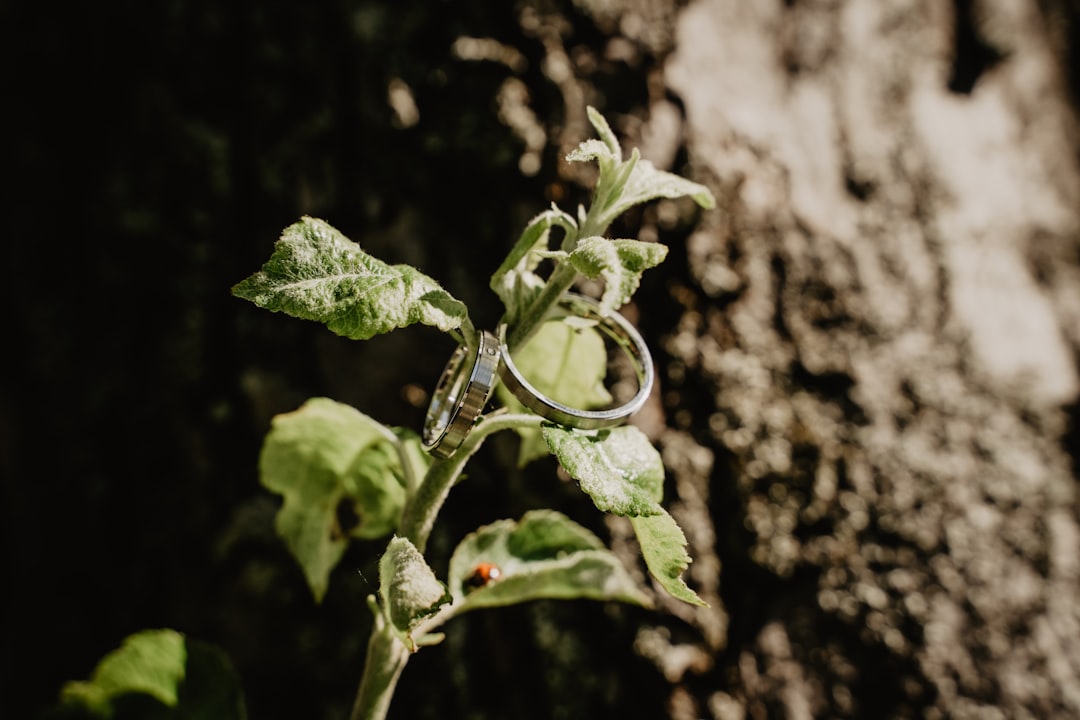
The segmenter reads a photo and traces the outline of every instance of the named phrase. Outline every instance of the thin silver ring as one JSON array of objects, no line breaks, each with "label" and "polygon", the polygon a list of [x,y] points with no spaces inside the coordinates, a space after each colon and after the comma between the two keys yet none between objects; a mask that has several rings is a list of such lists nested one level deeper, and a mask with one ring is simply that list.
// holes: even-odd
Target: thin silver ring
[{"label": "thin silver ring", "polygon": [[635,328],[618,312],[604,313],[599,303],[582,295],[567,292],[556,306],[562,313],[554,317],[571,316],[597,321],[597,328],[624,350],[632,361],[638,379],[638,391],[629,402],[611,409],[589,410],[570,407],[544,395],[524,377],[514,363],[506,343],[507,327],[505,323],[498,327],[499,352],[501,359],[499,372],[505,385],[524,406],[535,413],[558,424],[579,429],[595,429],[617,426],[641,408],[650,394],[654,380],[654,367],[651,355],[644,340]]},{"label": "thin silver ring", "polygon": [[439,458],[450,458],[472,429],[477,419],[490,398],[496,384],[499,359],[498,341],[490,332],[482,331],[475,353],[470,354],[469,349],[462,345],[457,348],[446,365],[434,392],[427,412],[422,439],[424,450]]}]

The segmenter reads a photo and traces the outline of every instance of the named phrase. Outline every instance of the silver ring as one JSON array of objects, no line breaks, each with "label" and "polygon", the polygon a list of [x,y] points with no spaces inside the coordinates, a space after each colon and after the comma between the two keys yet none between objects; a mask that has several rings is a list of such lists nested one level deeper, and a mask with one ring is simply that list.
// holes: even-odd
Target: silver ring
[{"label": "silver ring", "polygon": [[580,429],[596,429],[616,426],[641,408],[649,396],[654,380],[654,365],[648,348],[638,331],[619,313],[604,314],[598,302],[582,295],[568,293],[561,298],[557,307],[563,312],[554,317],[572,316],[597,321],[597,328],[624,350],[632,361],[638,379],[638,391],[628,403],[611,409],[589,410],[570,407],[544,395],[525,379],[514,363],[506,343],[507,327],[502,323],[497,330],[501,361],[499,373],[505,385],[526,408],[541,416],[558,424]]},{"label": "silver ring", "polygon": [[426,416],[422,441],[426,451],[439,458],[449,458],[465,439],[490,397],[496,384],[499,355],[497,339],[489,332],[483,331],[480,336],[478,346],[472,355],[465,346],[459,346],[449,360],[433,393]]}]

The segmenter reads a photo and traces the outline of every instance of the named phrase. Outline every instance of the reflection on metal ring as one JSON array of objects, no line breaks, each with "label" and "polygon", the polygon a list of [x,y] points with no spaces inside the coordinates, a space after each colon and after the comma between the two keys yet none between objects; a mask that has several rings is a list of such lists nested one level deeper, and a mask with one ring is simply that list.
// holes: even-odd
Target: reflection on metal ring
[{"label": "reflection on metal ring", "polygon": [[504,323],[497,330],[501,362],[499,371],[505,385],[525,407],[537,414],[560,425],[581,429],[593,429],[617,426],[642,407],[651,391],[655,373],[651,355],[641,335],[622,315],[616,312],[604,313],[599,303],[582,295],[568,293],[560,299],[554,319],[561,317],[575,317],[596,321],[596,328],[625,351],[633,364],[638,382],[638,391],[627,403],[611,409],[589,410],[570,407],[544,395],[525,378],[514,363],[506,343],[508,328]]},{"label": "reflection on metal ring", "polygon": [[426,417],[422,439],[425,450],[439,458],[449,458],[468,435],[494,390],[499,362],[498,342],[490,332],[483,331],[480,336],[478,346],[472,354],[466,346],[459,346],[449,360],[433,393]]}]

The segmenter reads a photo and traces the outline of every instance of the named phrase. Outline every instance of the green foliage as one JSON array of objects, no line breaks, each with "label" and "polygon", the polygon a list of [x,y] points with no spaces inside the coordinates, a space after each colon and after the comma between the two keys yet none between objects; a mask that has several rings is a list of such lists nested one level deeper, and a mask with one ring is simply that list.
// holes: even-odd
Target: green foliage
[{"label": "green foliage", "polygon": [[130,693],[139,693],[148,695],[173,708],[178,702],[178,687],[184,678],[187,656],[183,635],[171,630],[153,630],[141,632],[126,639],[121,647],[105,656],[95,670],[88,682],[69,682],[62,690],[62,703],[79,703],[104,717],[108,716],[110,705],[116,697]]},{"label": "green foliage", "polygon": [[349,406],[324,398],[313,398],[294,412],[276,416],[265,440],[260,459],[261,484],[284,498],[276,520],[277,530],[302,567],[316,600],[321,600],[327,589],[330,572],[343,554],[350,538],[376,538],[394,531],[404,505],[407,468],[403,466],[395,445],[403,442],[415,448],[411,463],[428,463],[415,438],[398,439],[381,424]]},{"label": "green foliage", "polygon": [[605,280],[605,288],[600,307],[607,313],[624,305],[632,296],[639,286],[641,277],[645,270],[659,265],[667,256],[667,247],[660,244],[627,239],[610,240],[602,237],[590,237],[580,241],[574,251],[566,255],[566,259],[584,276],[593,279],[601,277]]},{"label": "green foliage", "polygon": [[450,602],[451,597],[445,585],[438,580],[434,572],[428,565],[423,556],[407,538],[394,536],[379,563],[380,595],[382,607],[395,631],[410,650],[415,651],[418,645],[412,634],[422,620],[438,611],[440,607]]},{"label": "green foliage", "polygon": [[664,471],[661,456],[636,427],[628,426],[590,433],[565,429],[554,425],[544,425],[543,434],[552,452],[570,475],[592,499],[600,510],[630,517],[643,555],[650,572],[663,588],[674,597],[694,605],[706,605],[685,583],[681,577],[691,560],[685,549],[686,539],[678,525],[660,504],[663,493]]},{"label": "green foliage", "polygon": [[214,647],[193,641],[174,630],[145,630],[125,639],[121,647],[105,656],[99,663],[89,680],[68,682],[62,689],[57,717],[89,717],[120,720],[154,718],[165,720],[183,720],[199,718],[218,720],[243,720],[246,715],[235,674],[226,656]]},{"label": "green foliage", "polygon": [[[314,398],[295,411],[274,417],[259,459],[262,485],[283,497],[275,528],[301,567],[317,603],[325,595],[331,573],[351,540],[393,535],[379,563],[379,595],[367,598],[376,618],[353,718],[384,718],[397,678],[411,653],[442,638],[431,631],[462,612],[547,598],[583,598],[647,605],[650,600],[616,556],[591,532],[555,511],[539,510],[484,526],[463,539],[450,560],[446,585],[422,555],[433,521],[468,460],[490,433],[511,428],[522,434],[521,462],[551,452],[600,510],[631,518],[648,571],[671,596],[695,605],[704,604],[681,578],[690,561],[683,532],[661,504],[665,471],[659,454],[642,432],[630,426],[587,432],[538,422],[508,392],[499,393],[510,413],[481,416],[454,455],[435,461],[424,452],[415,432],[387,427],[350,407],[326,398]],[[613,312],[633,296],[644,272],[666,259],[666,246],[603,236],[610,223],[629,207],[655,199],[689,196],[703,208],[715,207],[706,187],[656,169],[634,150],[626,161],[616,136],[599,112],[587,109],[599,138],[585,141],[566,158],[573,162],[596,161],[600,170],[592,204],[574,217],[554,206],[532,219],[489,283],[502,303],[515,364],[537,389],[552,398],[585,410],[610,404],[612,398],[604,385],[608,357],[602,335],[582,317],[551,320],[551,310],[581,276],[604,280],[603,312]],[[361,340],[420,322],[450,333],[473,349],[478,338],[464,305],[414,267],[384,264],[322,220],[306,217],[285,230],[262,269],[233,287],[234,294],[263,308],[322,323],[339,335]],[[113,717],[125,697],[145,697],[157,707],[152,717],[243,718],[235,683],[204,681],[202,667],[227,680],[233,676],[221,657],[169,630],[137,634],[103,660],[90,681],[66,685],[62,702],[98,717]],[[555,266],[546,278],[535,272],[545,258]],[[552,230],[563,232],[558,249],[549,248]]]},{"label": "green foliage", "polygon": [[[593,327],[574,327],[564,322],[553,321],[544,324],[527,344],[513,354],[516,366],[535,388],[554,400],[585,409],[607,406],[612,399],[603,382],[606,373],[607,355],[603,339]],[[523,427],[516,429],[521,439],[518,458],[519,467],[550,453],[539,428]],[[516,412],[522,411],[523,405],[501,384],[497,390],[499,400],[506,406]]]},{"label": "green foliage", "polygon": [[544,425],[543,434],[551,451],[570,475],[592,499],[597,508],[605,512],[626,516],[656,515],[663,511],[658,503],[662,499],[664,472],[661,457],[642,432],[635,427],[627,426],[590,432],[566,429],[555,425]]},{"label": "green foliage", "polygon": [[[455,614],[478,608],[509,605],[542,598],[553,599],[585,598],[647,605],[648,601],[621,563],[594,534],[556,511],[538,510],[526,514],[519,521],[503,520],[483,527],[468,536],[459,544],[450,561],[449,584],[455,603]],[[498,576],[488,580],[478,576],[478,570],[491,564]]]},{"label": "green foliage", "polygon": [[685,583],[681,576],[692,560],[685,550],[686,540],[681,529],[675,521],[665,510],[659,514],[647,516],[634,516],[630,518],[647,566],[651,574],[670,595],[689,604],[703,606],[707,605]]},{"label": "green foliage", "polygon": [[564,241],[572,241],[576,235],[577,227],[573,217],[553,206],[550,210],[544,211],[530,221],[511,252],[491,277],[490,286],[507,308],[503,319],[508,323],[516,323],[528,305],[534,301],[546,282],[534,272],[547,251],[550,233],[552,227],[560,227],[564,232]]},{"label": "green foliage", "polygon": [[322,322],[334,333],[356,340],[365,339],[416,323],[431,325],[443,331],[451,331],[467,323],[467,309],[429,277],[406,265],[389,265],[372,257],[323,220],[305,217],[284,230],[271,257],[260,271],[234,286],[234,294],[269,310],[282,312],[298,318]]},{"label": "green foliage", "polygon": [[[588,432],[546,424],[541,428],[510,393],[500,388],[497,395],[511,413],[506,421],[481,417],[456,455],[429,463],[413,441],[350,409],[322,398],[274,421],[260,463],[264,485],[285,497],[277,527],[303,568],[317,600],[325,593],[329,575],[351,537],[371,537],[397,531],[380,562],[380,598],[372,601],[377,620],[370,653],[388,663],[401,665],[382,634],[391,631],[411,652],[438,639],[429,632],[460,612],[542,598],[589,598],[645,604],[646,597],[619,562],[593,535],[557,512],[539,511],[481,528],[461,542],[450,563],[448,585],[442,583],[421,553],[435,516],[465,465],[491,428],[516,430],[521,436],[520,465],[551,452],[601,511],[630,517],[647,567],[662,588],[687,603],[704,604],[681,578],[690,561],[683,532],[662,507],[664,472],[660,456],[644,434],[631,426]],[[579,277],[603,280],[602,312],[613,312],[633,296],[644,272],[665,260],[667,248],[656,243],[603,237],[610,223],[629,207],[655,199],[689,196],[705,209],[716,205],[706,187],[657,169],[634,152],[625,160],[614,132],[598,111],[587,109],[599,139],[586,140],[566,158],[571,162],[597,161],[600,170],[592,204],[574,217],[554,206],[532,218],[489,284],[504,306],[509,348],[520,371],[543,394],[567,405],[590,410],[612,402],[605,384],[608,357],[603,336],[583,318],[550,319],[550,311]],[[463,306],[415,268],[388,265],[369,256],[324,221],[306,218],[287,229],[262,270],[236,286],[233,292],[266,308],[321,322],[340,335],[361,339],[419,322],[450,332],[459,329],[466,346],[475,347],[476,336]],[[357,707],[385,707],[386,702],[369,696],[396,683],[396,671],[367,667]],[[536,272],[545,258],[555,267],[546,278]],[[549,248],[553,229],[563,233],[558,248]],[[343,527],[342,517],[355,518],[351,526]]]},{"label": "green foliage", "polygon": [[600,172],[590,213],[592,234],[601,235],[615,218],[633,206],[661,198],[671,199],[688,196],[704,209],[715,208],[715,199],[706,187],[670,173],[656,169],[650,162],[641,160],[636,147],[628,160],[623,160],[620,146],[606,120],[594,109],[590,107],[587,114],[602,141],[586,140],[576,150],[569,153],[566,159],[571,162],[597,161]]}]

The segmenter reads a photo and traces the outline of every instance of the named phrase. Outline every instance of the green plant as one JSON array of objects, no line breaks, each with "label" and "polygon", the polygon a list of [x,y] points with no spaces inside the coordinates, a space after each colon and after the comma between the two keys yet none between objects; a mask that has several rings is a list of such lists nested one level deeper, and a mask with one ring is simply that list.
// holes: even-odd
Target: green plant
[{"label": "green plant", "polygon": [[[324,597],[331,573],[351,539],[393,536],[379,562],[379,590],[366,601],[375,618],[363,673],[352,714],[353,719],[385,717],[397,681],[411,654],[442,639],[437,630],[452,618],[472,610],[547,598],[587,598],[647,605],[649,601],[619,561],[593,533],[556,511],[540,510],[482,527],[463,539],[452,555],[444,583],[424,558],[425,547],[443,505],[470,458],[493,433],[510,429],[521,435],[521,463],[550,452],[602,511],[630,517],[648,570],[663,589],[685,603],[704,604],[680,577],[690,561],[681,529],[661,505],[664,473],[661,457],[642,432],[630,425],[590,432],[558,426],[524,410],[509,393],[499,391],[506,409],[481,416],[456,452],[445,460],[425,454],[419,436],[409,429],[387,427],[351,407],[326,398],[312,398],[296,411],[275,417],[260,456],[261,482],[284,499],[276,520],[277,530],[303,569],[316,601]],[[576,404],[601,405],[610,399],[604,386],[607,358],[603,340],[593,328],[545,322],[549,310],[580,277],[603,278],[602,309],[612,313],[633,295],[644,271],[662,262],[668,250],[662,244],[603,237],[613,220],[631,206],[659,198],[691,197],[705,209],[715,205],[707,188],[656,168],[633,152],[627,160],[605,119],[591,107],[588,115],[600,138],[586,141],[567,157],[572,162],[598,161],[599,175],[591,205],[573,216],[553,206],[532,219],[489,283],[505,307],[509,347],[522,371],[544,371],[536,382],[551,397],[573,397]],[[416,323],[437,327],[471,349],[479,339],[464,305],[416,268],[377,261],[324,221],[306,217],[286,229],[262,269],[234,287],[234,294],[266,309],[324,323],[333,333],[360,340]],[[558,250],[548,248],[552,229],[563,232]],[[545,258],[554,266],[545,279],[536,270]]]}]

